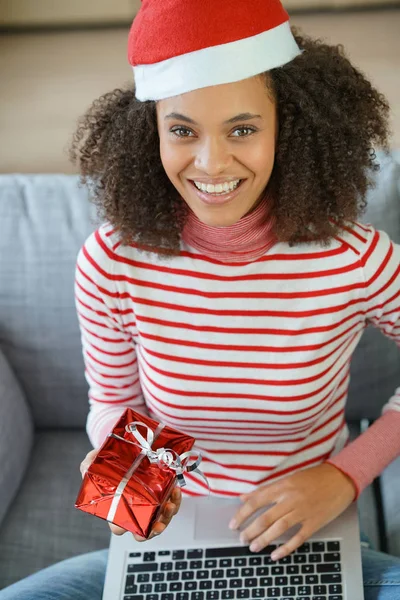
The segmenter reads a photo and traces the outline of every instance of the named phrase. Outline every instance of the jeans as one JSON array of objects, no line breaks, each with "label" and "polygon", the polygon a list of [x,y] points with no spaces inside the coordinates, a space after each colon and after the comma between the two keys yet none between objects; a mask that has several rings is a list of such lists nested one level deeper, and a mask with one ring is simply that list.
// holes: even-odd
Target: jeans
[{"label": "jeans", "polygon": [[[106,549],[90,553],[71,558],[51,566],[16,583],[0,591],[0,600],[101,600],[104,582],[108,551]],[[365,536],[362,536],[362,562],[365,600],[400,600],[400,559],[374,550]]]}]

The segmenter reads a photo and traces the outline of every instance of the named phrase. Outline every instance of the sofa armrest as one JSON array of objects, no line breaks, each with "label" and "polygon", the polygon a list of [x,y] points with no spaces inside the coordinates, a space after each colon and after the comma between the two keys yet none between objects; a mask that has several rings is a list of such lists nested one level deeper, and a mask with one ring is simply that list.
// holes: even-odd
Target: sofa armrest
[{"label": "sofa armrest", "polygon": [[33,420],[22,390],[6,358],[0,348],[0,491],[0,523],[1,523],[20,485],[27,467],[33,442],[34,430]]}]

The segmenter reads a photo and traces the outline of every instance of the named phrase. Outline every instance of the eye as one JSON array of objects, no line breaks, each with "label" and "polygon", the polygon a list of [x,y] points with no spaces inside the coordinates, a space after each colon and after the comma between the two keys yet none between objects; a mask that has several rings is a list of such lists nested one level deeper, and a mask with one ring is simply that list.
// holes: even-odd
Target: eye
[{"label": "eye", "polygon": [[[241,126],[237,128],[233,131],[233,132],[234,137],[248,137],[252,134],[256,132],[256,129],[252,127],[246,126]],[[234,135],[236,133],[238,133],[238,135]]]},{"label": "eye", "polygon": [[185,127],[181,126],[176,126],[170,130],[170,133],[173,133],[176,137],[180,138],[184,138],[189,137],[193,132],[189,129]]}]

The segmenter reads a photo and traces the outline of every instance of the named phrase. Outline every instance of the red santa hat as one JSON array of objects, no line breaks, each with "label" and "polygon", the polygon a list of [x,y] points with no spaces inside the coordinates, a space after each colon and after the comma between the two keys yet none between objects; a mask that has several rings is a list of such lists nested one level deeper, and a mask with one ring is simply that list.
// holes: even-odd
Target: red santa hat
[{"label": "red santa hat", "polygon": [[290,29],[288,15],[279,0],[143,0],[130,31],[128,45],[128,59],[133,68],[137,98],[142,101],[163,99],[204,87],[242,80],[283,65],[294,59],[301,52]]}]

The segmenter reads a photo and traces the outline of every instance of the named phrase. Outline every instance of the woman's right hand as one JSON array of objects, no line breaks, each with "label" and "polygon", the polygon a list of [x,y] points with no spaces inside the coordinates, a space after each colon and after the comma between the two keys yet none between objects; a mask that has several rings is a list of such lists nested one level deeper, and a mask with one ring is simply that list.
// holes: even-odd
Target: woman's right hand
[{"label": "woman's right hand", "polygon": [[[154,525],[152,530],[148,538],[144,538],[135,534],[133,534],[136,541],[141,542],[149,540],[163,532],[169,524],[174,516],[178,513],[181,502],[181,490],[177,485],[173,490],[168,501],[165,505],[162,513]],[[99,449],[92,449],[86,456],[80,465],[80,470],[83,479],[85,473],[99,452]],[[118,535],[123,535],[127,530],[113,524],[109,523],[109,526],[113,534]]]}]

